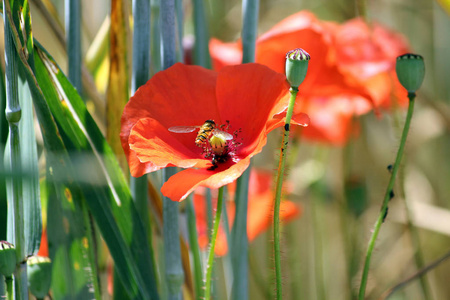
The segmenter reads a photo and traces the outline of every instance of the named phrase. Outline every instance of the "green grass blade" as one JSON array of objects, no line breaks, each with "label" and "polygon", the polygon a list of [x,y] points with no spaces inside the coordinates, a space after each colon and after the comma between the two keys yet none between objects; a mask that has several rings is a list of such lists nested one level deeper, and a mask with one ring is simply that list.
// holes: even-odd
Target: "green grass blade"
[{"label": "green grass blade", "polygon": [[68,171],[58,158],[48,152],[47,157],[47,205],[47,232],[49,247],[49,255],[52,260],[52,291],[53,299],[88,299],[101,297],[95,277],[95,261],[92,254],[93,244],[91,236],[92,230],[86,208],[86,203],[79,187],[75,184],[70,184],[68,179],[63,181],[64,173]]},{"label": "green grass blade", "polygon": [[161,54],[161,37],[160,4],[160,0],[151,0],[151,49],[151,67],[150,71],[152,76],[153,75],[158,72],[162,69]]},{"label": "green grass blade", "polygon": [[42,229],[40,193],[38,161],[38,156],[35,133],[33,111],[31,94],[26,81],[22,77],[19,80],[19,96],[21,101],[22,115],[22,120],[19,125],[19,129],[21,133],[20,139],[22,167],[27,176],[23,177],[23,197],[25,230],[26,252],[28,256],[37,254],[39,249]]},{"label": "green grass blade", "polygon": [[258,30],[259,0],[243,0],[243,21],[242,36],[243,56],[242,63],[247,63],[255,61],[255,55],[256,41]]},{"label": "green grass blade", "polygon": [[[3,69],[0,64],[0,129],[0,170],[5,170],[4,161],[4,152],[7,138],[8,134],[8,123],[6,119],[5,111],[6,107],[6,95],[4,79],[4,73]],[[0,240],[6,240],[7,209],[6,188],[6,176],[0,176]]]},{"label": "green grass blade", "polygon": [[[8,20],[8,16],[4,14],[5,23],[4,30],[5,59],[6,105],[5,115],[9,126],[9,141],[6,156],[8,159],[5,163],[7,170],[16,171],[22,171],[19,123],[21,119],[21,109],[19,101],[18,84],[18,73],[19,68],[18,61],[18,55],[15,48],[14,39],[11,28],[11,24]],[[24,221],[23,199],[22,188],[22,177],[12,177],[7,184],[8,214],[8,219],[7,240],[15,245],[17,262],[21,262],[17,266],[14,272],[14,293],[15,299],[27,299],[26,266],[24,263],[26,260],[26,251]],[[4,0],[4,6],[9,6],[8,0]]]},{"label": "green grass blade", "polygon": [[[150,0],[133,0],[133,17],[134,21],[133,36],[132,73],[131,80],[131,92],[134,94],[138,88],[146,83],[150,75],[150,23]],[[132,195],[139,213],[146,227],[147,233],[150,243],[151,258],[154,266],[156,266],[152,244],[152,231],[149,213],[148,200],[148,183],[147,175],[137,178],[130,176],[130,186]]]},{"label": "green grass blade", "polygon": [[[236,218],[233,225],[232,234],[232,245],[230,253],[232,261],[233,271],[232,299],[248,299],[248,261],[247,257],[248,249],[247,224],[248,194],[248,189],[251,166],[251,164],[237,181],[236,195],[235,199],[236,205]],[[242,32],[243,54],[242,63],[247,63],[254,62],[255,58],[255,46],[257,33],[259,6],[259,0],[243,0],[243,25]]]},{"label": "green grass blade", "polygon": [[248,194],[248,190],[250,171],[250,166],[241,176],[237,181],[235,198],[236,208],[235,220],[232,228],[231,237],[232,244],[230,248],[230,254],[232,263],[233,271],[232,299],[248,299],[248,243],[247,228]]},{"label": "green grass blade", "polygon": [[[179,203],[171,201],[168,197],[163,197],[163,225],[164,247],[165,277],[167,282],[168,296],[168,300],[177,300],[182,298],[181,289],[184,275],[181,260],[181,254],[179,237],[178,218],[178,211]],[[168,0],[166,1],[161,1],[161,26],[163,53],[162,61],[164,70],[176,63],[176,51],[175,8],[175,0]],[[170,177],[175,174],[177,168],[165,168],[163,177],[165,182]]]},{"label": "green grass blade", "polygon": [[193,0],[194,27],[195,36],[194,55],[194,63],[203,67],[211,69],[211,59],[209,51],[209,36],[207,20],[205,12],[204,4],[204,0]]},{"label": "green grass blade", "polygon": [[[83,156],[78,156],[77,164],[79,173],[85,167],[90,167],[88,172],[81,173],[84,178],[83,190],[92,213],[109,248],[128,293],[133,297],[137,294],[145,298],[158,299],[154,267],[151,258],[145,228],[133,203],[125,177],[111,148],[106,141],[77,92],[57,66],[53,59],[41,49],[37,47],[36,64],[41,63],[37,69],[38,78],[50,107],[59,125],[64,133],[63,138],[73,151],[77,151],[81,154],[86,153],[91,155]],[[97,182],[99,186],[90,185],[90,178]],[[58,87],[58,93],[54,90],[53,86]],[[63,103],[58,95],[62,95]]]},{"label": "green grass blade", "polygon": [[81,50],[81,5],[80,0],[65,0],[65,18],[66,40],[68,59],[68,77],[73,86],[77,89],[80,94],[82,93],[81,68],[81,59],[82,55]]}]

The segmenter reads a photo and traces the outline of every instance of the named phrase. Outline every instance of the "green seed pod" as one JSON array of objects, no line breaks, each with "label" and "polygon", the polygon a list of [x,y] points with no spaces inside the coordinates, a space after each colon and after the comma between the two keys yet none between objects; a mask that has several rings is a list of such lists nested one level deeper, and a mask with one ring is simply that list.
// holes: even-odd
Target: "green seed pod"
[{"label": "green seed pod", "polygon": [[45,297],[48,293],[50,289],[51,281],[52,270],[51,265],[51,260],[47,257],[33,256],[28,259],[27,263],[28,283],[28,287],[30,291],[36,298],[41,299]]},{"label": "green seed pod", "polygon": [[16,267],[16,253],[14,245],[6,241],[0,241],[0,272],[3,276],[8,277],[10,277],[13,273]]},{"label": "green seed pod", "polygon": [[291,87],[297,88],[305,79],[308,67],[308,63],[310,59],[310,55],[304,50],[300,48],[298,48],[287,52],[286,56],[286,60],[285,69],[287,79]]},{"label": "green seed pod", "polygon": [[413,93],[420,88],[424,78],[425,72],[425,67],[423,57],[420,55],[408,53],[397,57],[396,66],[396,70],[397,76],[402,86],[406,88],[408,92]]}]

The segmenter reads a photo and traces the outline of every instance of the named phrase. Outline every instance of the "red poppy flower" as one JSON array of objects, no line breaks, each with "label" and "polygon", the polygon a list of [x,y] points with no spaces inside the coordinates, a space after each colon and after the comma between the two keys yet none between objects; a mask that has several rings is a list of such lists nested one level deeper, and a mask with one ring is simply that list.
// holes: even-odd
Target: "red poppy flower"
[{"label": "red poppy flower", "polygon": [[[306,78],[300,87],[295,113],[304,112],[310,116],[311,122],[308,128],[302,129],[302,135],[308,139],[329,142],[335,144],[344,144],[353,132],[352,118],[356,115],[360,115],[380,106],[386,107],[386,96],[393,91],[394,80],[389,76],[389,83],[384,76],[393,70],[395,59],[391,59],[393,53],[404,51],[404,41],[399,36],[384,29],[380,30],[381,37],[366,31],[363,39],[361,35],[353,43],[341,36],[355,26],[351,21],[341,26],[335,23],[320,21],[311,13],[303,11],[288,17],[276,25],[256,41],[256,62],[263,64],[280,73],[284,73],[284,62],[281,55],[292,49],[300,47],[306,50],[311,56]],[[237,63],[241,60],[241,42],[225,44],[213,39],[210,44],[210,51],[213,58],[213,65],[218,68],[228,64]],[[377,49],[383,54],[378,53],[382,59],[378,62],[380,67],[371,69],[372,73],[370,78],[363,78],[347,69],[351,63],[365,70],[371,65],[366,63],[374,60],[372,55],[366,54],[364,48]],[[395,47],[389,53],[380,48],[386,40],[388,47]],[[345,49],[347,57],[341,62],[341,54]],[[352,55],[352,47],[355,53],[359,52],[365,55]],[[380,64],[385,64],[383,69]],[[391,60],[390,64],[385,62]]]},{"label": "red poppy flower", "polygon": [[[274,195],[271,186],[273,179],[272,173],[252,170],[250,175],[249,188],[248,216],[247,219],[247,231],[249,242],[253,241],[258,235],[269,229],[272,224]],[[207,228],[207,215],[204,195],[200,190],[196,190],[194,197],[194,201],[199,242],[199,246],[203,249],[207,247],[210,236],[210,233]],[[285,222],[291,221],[300,215],[301,211],[300,207],[291,201],[283,201],[281,205],[280,216],[281,220]],[[228,246],[225,232],[223,227],[220,227],[216,241],[215,254],[221,256],[225,255],[228,250]],[[235,206],[233,201],[226,201],[226,207],[230,225],[233,224],[235,213]],[[228,186],[230,198],[234,198],[235,184],[233,183]],[[214,199],[214,206],[216,206],[216,199]]]},{"label": "red poppy flower", "polygon": [[[165,167],[176,166],[186,169],[171,177],[163,186],[161,192],[174,201],[181,201],[198,186],[205,186],[214,189],[230,183],[240,176],[248,166],[251,158],[261,151],[267,140],[266,134],[275,128],[284,124],[284,120],[272,117],[285,110],[288,103],[288,85],[284,75],[275,72],[264,66],[257,64],[249,64],[225,67],[219,73],[196,66],[187,66],[179,63],[166,70],[158,73],[136,92],[125,107],[122,118],[121,141],[133,176],[139,176]],[[197,132],[185,133],[174,132],[173,128],[179,126],[201,126],[207,120],[213,120],[218,127],[233,139],[224,141],[225,145],[221,145],[222,153],[218,154],[208,141],[212,141],[211,129],[198,147],[196,143]],[[306,115],[301,121],[304,125],[309,121]],[[214,157],[218,162],[215,166],[212,162]]]},{"label": "red poppy flower", "polygon": [[377,107],[388,108],[392,105],[392,99],[404,106],[407,102],[406,93],[398,81],[395,71],[395,67],[396,57],[405,53],[409,52],[408,44],[403,36],[390,30],[384,26],[376,22],[369,25],[361,19],[357,18],[349,21],[341,25],[333,27],[334,47],[338,58],[337,63],[340,70],[346,74],[358,79],[361,85],[365,86]]}]

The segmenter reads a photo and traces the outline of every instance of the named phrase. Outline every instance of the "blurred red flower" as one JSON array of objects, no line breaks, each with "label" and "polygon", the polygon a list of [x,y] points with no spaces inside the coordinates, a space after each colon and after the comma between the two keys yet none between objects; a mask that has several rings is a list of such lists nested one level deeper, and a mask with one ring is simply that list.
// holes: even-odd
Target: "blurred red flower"
[{"label": "blurred red flower", "polygon": [[[161,190],[164,195],[175,201],[182,200],[197,187],[202,186],[214,189],[230,183],[239,177],[248,166],[251,158],[261,151],[267,140],[267,133],[279,126],[284,125],[284,119],[272,118],[287,108],[289,87],[284,76],[258,64],[248,64],[225,67],[219,73],[196,66],[187,66],[179,63],[166,70],[158,73],[139,89],[126,105],[122,117],[121,140],[129,165],[131,174],[136,177],[166,167],[177,166],[186,169],[171,177],[163,186]],[[207,120],[212,120],[224,131],[234,136],[231,140],[226,141],[225,153],[220,157],[221,161],[214,167],[212,163],[213,154],[207,138],[204,144],[198,147],[195,141],[198,133],[180,133],[168,131],[175,126],[201,126]],[[310,121],[305,114],[298,121],[305,125]]]},{"label": "blurred red flower", "polygon": [[[302,135],[308,139],[343,145],[354,132],[351,118],[368,112],[372,109],[385,108],[390,106],[391,95],[397,95],[398,88],[396,76],[392,76],[395,68],[395,57],[407,51],[406,43],[402,37],[377,24],[371,28],[359,19],[350,21],[342,25],[331,22],[320,21],[310,12],[303,11],[290,16],[283,20],[259,38],[256,43],[256,62],[263,64],[280,73],[284,73],[284,63],[283,54],[292,49],[300,47],[306,50],[311,56],[306,78],[300,87],[295,112],[306,112],[312,120],[309,127],[302,129]],[[219,69],[226,65],[240,63],[242,55],[241,43],[224,43],[213,39],[209,45],[214,67]]]},{"label": "blurred red flower", "polygon": [[[273,178],[273,173],[252,170],[250,175],[249,188],[249,197],[247,219],[247,231],[249,242],[253,241],[258,235],[269,229],[272,224],[274,195],[271,185]],[[195,208],[199,245],[203,250],[208,246],[210,235],[207,224],[207,208],[204,195],[200,190],[196,190],[194,197],[194,204]],[[281,205],[280,218],[285,222],[290,221],[301,215],[301,208],[296,204],[290,201],[283,201]],[[215,254],[221,256],[225,255],[228,250],[228,245],[225,230],[221,225],[216,241]],[[235,205],[234,201],[225,201],[230,227],[234,220],[235,214]],[[234,198],[236,183],[231,183],[228,188],[230,199]],[[214,202],[214,207],[216,207],[217,200],[215,197]]]}]

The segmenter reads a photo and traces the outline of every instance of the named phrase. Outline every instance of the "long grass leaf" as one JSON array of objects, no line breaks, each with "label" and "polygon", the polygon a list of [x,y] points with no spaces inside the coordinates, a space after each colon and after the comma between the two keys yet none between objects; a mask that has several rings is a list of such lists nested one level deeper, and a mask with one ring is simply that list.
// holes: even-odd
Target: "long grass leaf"
[{"label": "long grass leaf", "polygon": [[[168,197],[163,197],[163,225],[164,247],[165,277],[167,282],[168,296],[169,300],[181,299],[181,289],[184,277],[181,260],[181,255],[179,239],[178,216],[178,211],[179,203],[171,201]],[[161,26],[163,53],[162,61],[164,70],[176,63],[176,46],[175,13],[175,0],[168,0],[166,1],[161,1]],[[177,168],[165,168],[163,177],[166,182],[170,176],[175,174]]]},{"label": "long grass leaf", "polygon": [[82,58],[81,49],[81,5],[80,0],[65,0],[65,20],[66,38],[66,42],[68,58],[68,77],[73,86],[77,89],[80,94],[82,93],[81,68],[81,56]]},{"label": "long grass leaf", "polygon": [[[19,125],[21,118],[21,109],[19,101],[18,86],[18,75],[19,65],[17,64],[18,58],[10,23],[7,21],[8,17],[4,14],[5,21],[4,32],[5,58],[6,98],[6,108],[5,112],[9,127],[9,140],[7,143],[7,154],[8,160],[5,164],[7,168],[12,171],[22,171]],[[22,186],[22,177],[12,177],[7,184],[8,214],[8,221],[7,240],[14,244],[16,249],[16,258],[17,262],[21,262],[16,268],[14,272],[14,293],[15,299],[27,299],[26,265],[22,262],[26,261],[27,251],[25,242],[24,216]],[[4,7],[9,5],[8,0],[3,1]]]},{"label": "long grass leaf", "polygon": [[38,252],[39,248],[42,231],[41,209],[40,198],[39,174],[38,163],[38,156],[34,126],[34,119],[31,94],[25,79],[21,77],[19,81],[19,96],[21,101],[22,115],[22,121],[20,122],[19,129],[21,133],[20,139],[21,149],[22,171],[28,175],[23,178],[23,196],[26,248],[26,252],[28,256],[34,255]]},{"label": "long grass leaf", "polygon": [[[113,257],[118,266],[122,268],[122,279],[127,283],[129,288],[127,291],[132,295],[140,295],[145,298],[150,298],[149,294],[146,289],[147,285],[143,283],[143,277],[150,281],[150,277],[141,276],[140,272],[146,275],[148,268],[145,258],[148,253],[146,246],[146,240],[140,236],[142,225],[138,222],[130,224],[124,220],[129,214],[123,214],[123,210],[131,209],[135,215],[135,208],[131,205],[122,206],[121,209],[113,203],[111,208],[108,198],[102,198],[98,197],[88,203],[92,210],[97,212],[96,219],[102,220],[101,225],[102,232],[110,248]],[[33,100],[47,151],[59,156],[58,161],[64,164],[66,168],[61,175],[72,174],[72,165],[68,158],[60,135],[47,103],[43,92],[22,50],[22,45],[18,36],[17,28],[12,27],[16,50],[19,55],[33,98]],[[82,100],[78,98],[78,103],[84,111],[83,118],[88,118],[91,124],[90,129],[93,129],[94,134],[101,134],[95,123],[87,112]],[[4,15],[6,16],[5,21],[12,25],[12,14],[10,6],[5,6]],[[102,140],[100,142],[100,149],[104,148],[112,152],[107,143]],[[110,173],[116,176],[122,175],[115,160],[115,165],[119,171],[115,173]],[[68,83],[66,78],[66,84],[70,86],[72,92],[76,94],[74,88]],[[121,188],[120,192],[126,192],[127,188]],[[113,216],[112,211],[114,206],[116,215]],[[90,191],[96,191],[89,184]],[[141,259],[138,265],[137,256]],[[138,247],[144,241],[143,247]],[[86,194],[86,198],[89,198],[90,194]],[[127,205],[132,201],[125,201]],[[64,105],[59,100],[59,105]],[[58,74],[62,72],[57,69]],[[57,67],[55,63],[53,69]],[[122,199],[127,200],[126,196]]]},{"label": "long grass leaf", "polygon": [[194,55],[194,63],[203,67],[207,68],[211,68],[211,59],[209,51],[209,36],[207,20],[204,5],[204,0],[193,0],[194,27],[195,36]]},{"label": "long grass leaf", "polygon": [[[84,191],[93,215],[96,220],[118,268],[121,268],[119,273],[128,291],[132,296],[137,287],[147,298],[158,299],[155,276],[145,229],[138,213],[132,201],[131,194],[124,175],[112,150],[104,138],[80,97],[51,57],[38,47],[39,58],[48,74],[42,73],[41,81],[46,78],[49,88],[55,85],[61,98],[48,95],[47,99],[55,117],[65,133],[64,137],[74,150],[79,152],[77,163],[79,169],[90,168],[88,174],[82,172],[84,179]],[[88,186],[95,181],[99,186]],[[85,157],[83,153],[91,154]],[[68,100],[61,103],[61,99]]]},{"label": "long grass leaf", "polygon": [[[19,94],[22,110],[22,120],[19,126],[21,133],[21,144],[22,170],[28,174],[23,182],[24,212],[26,248],[27,255],[35,255],[39,249],[42,227],[39,182],[38,157],[35,133],[34,128],[34,120],[31,95],[29,88],[22,70],[19,71]],[[20,23],[19,32],[25,46],[24,51],[28,57],[28,64],[34,69],[33,41],[32,34],[31,14],[28,1],[14,1],[14,9],[20,13],[14,15],[14,23]]]},{"label": "long grass leaf", "polygon": [[[6,107],[6,95],[4,79],[4,72],[2,67],[0,65],[0,130],[0,170],[5,171],[4,160],[4,153],[6,142],[8,135],[8,124],[5,113]],[[0,176],[0,240],[6,240],[7,214],[6,184],[6,176]]]},{"label": "long grass leaf", "polygon": [[[248,249],[247,224],[248,196],[248,189],[251,165],[250,165],[237,181],[236,195],[235,199],[236,203],[236,218],[233,225],[232,236],[232,243],[231,254],[233,270],[232,299],[248,299],[248,261],[247,257]],[[242,32],[243,54],[242,63],[247,63],[254,62],[255,58],[255,48],[257,31],[259,8],[259,0],[244,0],[242,5],[243,9],[243,25]]]}]

